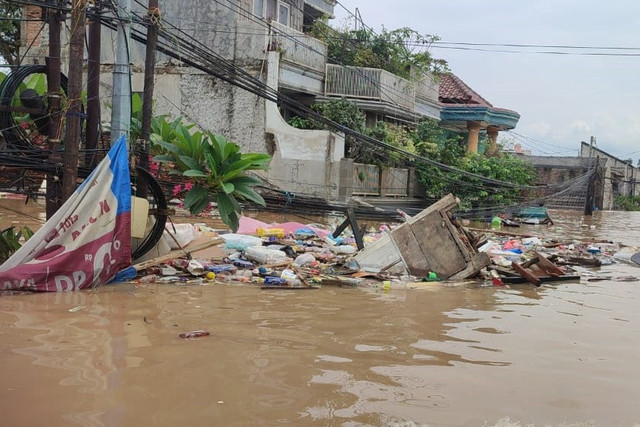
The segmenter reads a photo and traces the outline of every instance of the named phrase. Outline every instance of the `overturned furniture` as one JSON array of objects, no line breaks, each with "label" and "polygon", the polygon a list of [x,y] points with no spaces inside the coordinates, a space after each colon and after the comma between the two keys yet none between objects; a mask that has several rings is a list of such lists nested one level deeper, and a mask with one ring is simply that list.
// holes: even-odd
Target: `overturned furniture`
[{"label": "overturned furniture", "polygon": [[374,272],[386,271],[398,274],[408,274],[419,277],[427,276],[429,272],[433,272],[443,279],[459,280],[474,276],[483,268],[491,264],[487,254],[478,252],[470,242],[469,237],[464,229],[451,222],[450,211],[457,206],[458,201],[453,195],[449,194],[410,219],[358,253],[355,258],[361,269]]}]

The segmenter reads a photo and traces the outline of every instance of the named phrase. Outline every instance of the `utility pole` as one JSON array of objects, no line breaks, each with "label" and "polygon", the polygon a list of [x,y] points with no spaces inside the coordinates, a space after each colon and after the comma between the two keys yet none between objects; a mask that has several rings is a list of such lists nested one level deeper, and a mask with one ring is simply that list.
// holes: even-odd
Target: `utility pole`
[{"label": "utility pole", "polygon": [[81,113],[83,78],[84,43],[85,33],[85,16],[87,0],[72,0],[71,29],[69,49],[69,82],[67,94],[67,114],[65,141],[63,185],[63,197],[66,201],[75,191],[78,166],[81,128]]},{"label": "utility pole", "polygon": [[599,156],[594,159],[591,159],[591,175],[589,178],[587,189],[587,193],[584,210],[584,215],[591,216],[593,212],[595,201],[595,188],[596,178],[598,173],[599,161]]},{"label": "utility pole", "polygon": [[[60,113],[61,107],[61,44],[60,40],[61,34],[61,23],[64,19],[63,14],[54,8],[47,9],[49,30],[49,49],[47,61],[48,105],[50,121],[49,120],[48,143],[48,147],[51,151],[49,162],[57,167],[61,164],[61,158],[57,151],[60,147],[61,137],[61,117]],[[48,172],[46,178],[46,218],[48,219],[52,217],[62,204],[61,193],[61,184],[58,172]],[[54,0],[50,0],[51,5],[57,6],[60,1]]]},{"label": "utility pole", "polygon": [[[97,163],[97,151],[100,126],[100,64],[101,42],[101,24],[99,18],[97,17],[89,23],[88,34],[88,66],[87,99],[86,145],[85,165],[93,168]],[[94,5],[93,12],[98,15],[101,9],[100,0],[96,0]]]},{"label": "utility pole", "polygon": [[[159,20],[161,19],[161,14],[159,9],[158,0],[149,0],[147,18],[148,24],[146,50],[145,62],[144,89],[142,108],[142,119],[140,139],[141,149],[139,160],[140,167],[148,170],[149,163],[148,159],[149,153],[149,139],[152,117],[154,86],[156,49],[157,45]],[[147,186],[142,182],[137,182],[137,195],[146,199],[148,191]]]},{"label": "utility pole", "polygon": [[113,143],[124,133],[129,144],[131,109],[130,65],[129,53],[130,33],[130,22],[131,0],[118,0],[115,12],[118,23],[115,60],[113,76],[112,114],[111,125],[111,142]]}]

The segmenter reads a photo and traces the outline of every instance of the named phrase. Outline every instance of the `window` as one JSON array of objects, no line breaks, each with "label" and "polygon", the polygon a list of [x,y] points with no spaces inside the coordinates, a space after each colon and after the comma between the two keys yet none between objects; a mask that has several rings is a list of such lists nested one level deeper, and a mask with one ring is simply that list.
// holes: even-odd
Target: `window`
[{"label": "window", "polygon": [[253,14],[256,16],[261,17],[265,17],[265,0],[253,0]]},{"label": "window", "polygon": [[289,26],[289,13],[290,15],[289,5],[285,3],[279,2],[278,5],[278,22],[286,26]]}]

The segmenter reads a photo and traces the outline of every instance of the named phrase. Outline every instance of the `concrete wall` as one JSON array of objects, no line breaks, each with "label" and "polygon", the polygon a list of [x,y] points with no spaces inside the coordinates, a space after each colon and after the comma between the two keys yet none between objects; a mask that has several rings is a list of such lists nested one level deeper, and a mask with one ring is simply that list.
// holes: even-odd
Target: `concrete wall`
[{"label": "concrete wall", "polygon": [[617,195],[629,196],[633,195],[636,196],[640,195],[639,169],[623,160],[616,157],[585,142],[581,142],[580,156],[584,158],[597,159],[600,167],[604,167],[603,203],[601,208],[609,210],[614,208],[614,200]]},{"label": "concrete wall", "polygon": [[[271,146],[268,153],[272,155],[271,169],[268,175],[268,180],[285,190],[333,200],[339,199],[347,193],[341,187],[352,185],[350,181],[344,182],[340,179],[347,175],[341,168],[342,160],[344,156],[344,137],[327,131],[319,130],[302,130],[289,126],[282,117],[276,104],[272,102],[266,102],[266,130]],[[279,52],[270,52],[268,59],[268,85],[276,90],[278,84],[279,64]]]},{"label": "concrete wall", "polygon": [[[540,191],[530,196],[543,198],[556,195],[546,200],[546,205],[553,208],[584,209],[588,186],[588,180],[585,176],[591,168],[591,162],[586,158],[576,157],[534,156],[515,154],[521,159],[532,164],[537,171],[537,185],[541,186]],[[603,208],[603,196],[602,181],[596,181],[595,196],[595,203],[598,208]]]}]

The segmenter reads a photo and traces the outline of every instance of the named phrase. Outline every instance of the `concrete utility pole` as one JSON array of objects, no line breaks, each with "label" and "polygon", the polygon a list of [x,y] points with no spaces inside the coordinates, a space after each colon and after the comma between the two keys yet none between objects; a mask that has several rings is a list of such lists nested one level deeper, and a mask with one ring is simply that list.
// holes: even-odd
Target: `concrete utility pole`
[{"label": "concrete utility pole", "polygon": [[[88,36],[88,66],[87,99],[86,145],[85,165],[93,168],[97,163],[97,155],[96,150],[98,146],[98,141],[100,126],[100,64],[101,42],[101,23],[97,17],[89,23]],[[100,0],[96,0],[93,9],[94,13],[99,14],[101,9]]]},{"label": "concrete utility pole", "polygon": [[592,164],[590,165],[592,173],[590,177],[588,182],[586,200],[585,199],[584,215],[588,216],[592,216],[594,208],[595,202],[595,187],[596,181],[599,165],[599,156],[589,162]]},{"label": "concrete utility pole", "polygon": [[[49,33],[49,51],[47,61],[48,105],[50,119],[48,137],[48,145],[53,154],[50,157],[50,163],[56,165],[60,164],[62,159],[56,151],[60,148],[61,134],[61,118],[60,114],[61,104],[61,44],[60,40],[61,34],[61,23],[64,18],[62,13],[52,8],[47,11],[48,15]],[[62,204],[61,194],[62,190],[61,183],[56,173],[48,173],[46,177],[47,186],[46,191],[46,215],[47,219],[52,217]],[[50,0],[51,5],[57,6],[59,2],[58,0]]]},{"label": "concrete utility pole", "polygon": [[[149,0],[147,17],[148,25],[145,63],[144,90],[142,109],[142,119],[140,139],[141,147],[139,162],[141,168],[148,169],[149,164],[148,160],[149,150],[149,138],[151,125],[154,88],[155,66],[156,51],[158,36],[158,26],[161,18],[161,14],[159,9],[158,0]],[[137,195],[146,199],[148,190],[146,185],[142,182],[138,182],[137,189]]]},{"label": "concrete utility pole", "polygon": [[87,0],[73,0],[72,4],[71,27],[69,50],[69,85],[67,93],[67,113],[64,162],[63,187],[63,197],[66,201],[75,190],[78,166],[81,125],[81,113],[83,78],[84,41],[85,35],[85,16]]},{"label": "concrete utility pole", "polygon": [[116,54],[113,75],[112,115],[111,122],[111,143],[115,142],[124,132],[127,138],[127,146],[129,141],[131,114],[130,60],[129,55],[131,0],[118,0],[117,3],[116,15],[118,22],[116,48]]}]

